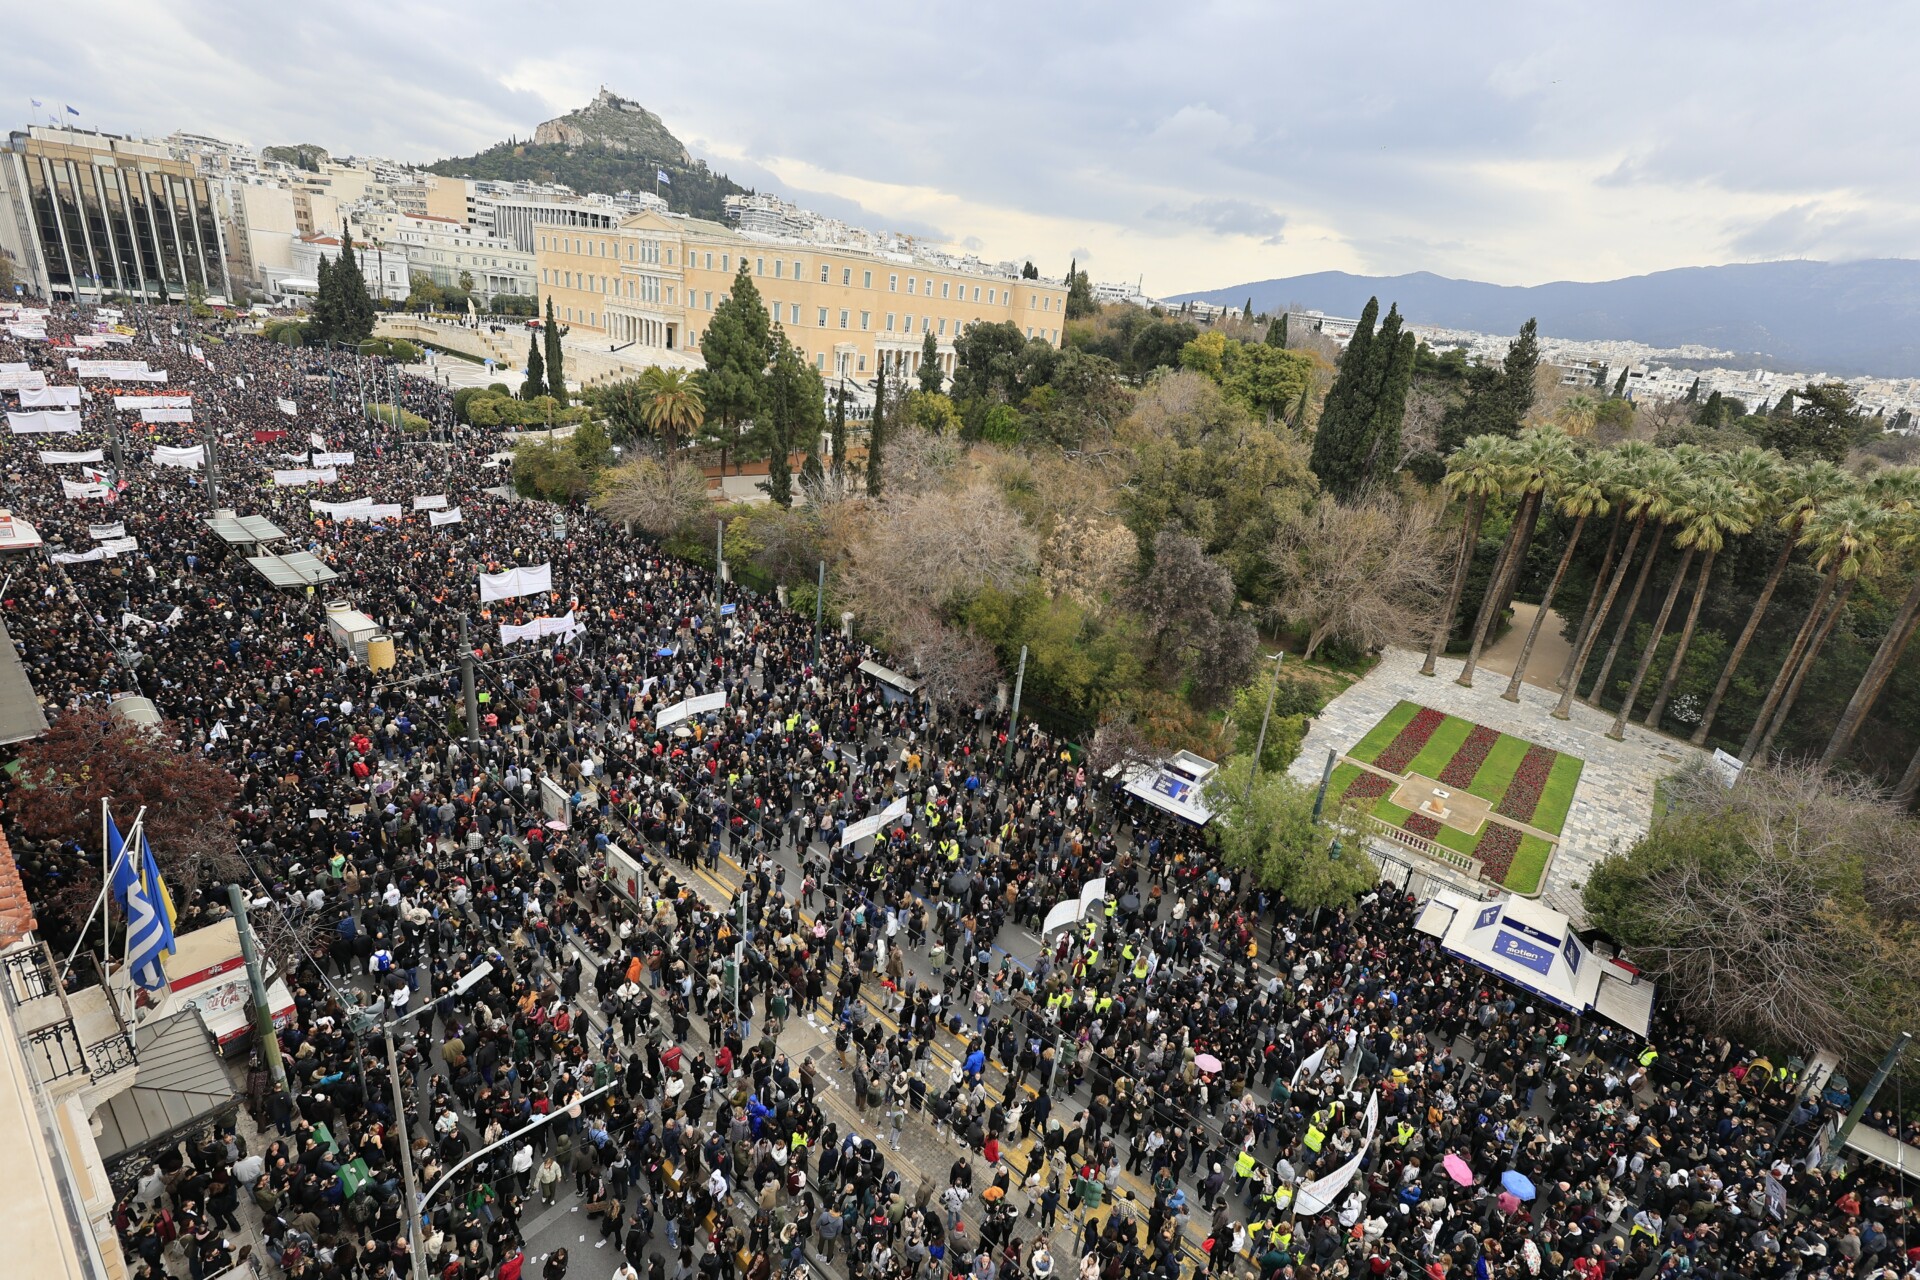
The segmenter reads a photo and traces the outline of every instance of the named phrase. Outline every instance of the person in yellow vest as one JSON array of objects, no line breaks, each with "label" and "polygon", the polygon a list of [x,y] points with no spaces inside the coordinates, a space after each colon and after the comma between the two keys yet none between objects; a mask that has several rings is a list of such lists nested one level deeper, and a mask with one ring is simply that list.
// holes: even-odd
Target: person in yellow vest
[{"label": "person in yellow vest", "polygon": [[1258,1167],[1258,1163],[1251,1153],[1243,1148],[1236,1157],[1233,1173],[1236,1180],[1235,1196],[1244,1194],[1247,1183]]}]

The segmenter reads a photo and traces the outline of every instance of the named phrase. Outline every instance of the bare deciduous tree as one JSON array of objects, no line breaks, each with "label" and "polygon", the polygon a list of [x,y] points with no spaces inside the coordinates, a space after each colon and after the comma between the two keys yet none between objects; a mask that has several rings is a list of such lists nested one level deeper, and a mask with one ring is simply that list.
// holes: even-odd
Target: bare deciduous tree
[{"label": "bare deciduous tree", "polygon": [[874,518],[866,520],[851,549],[851,561],[843,572],[842,585],[855,610],[884,631],[890,618],[913,606],[936,610],[954,599],[990,587],[1015,591],[1031,576],[1037,557],[1036,541],[996,488],[979,481],[955,492],[894,488],[890,479],[887,497]]},{"label": "bare deciduous tree", "polygon": [[1382,493],[1355,505],[1342,505],[1323,495],[1311,509],[1284,524],[1271,550],[1278,588],[1272,610],[1276,620],[1307,627],[1305,654],[1309,659],[1330,638],[1371,649],[1393,643],[1416,644],[1431,631],[1447,586],[1434,533],[1433,509]]},{"label": "bare deciduous tree", "polygon": [[593,503],[608,519],[630,522],[656,537],[668,537],[709,509],[707,480],[698,466],[681,458],[664,462],[647,456],[607,472]]},{"label": "bare deciduous tree", "polygon": [[1050,595],[1070,598],[1097,615],[1122,585],[1138,558],[1138,543],[1133,533],[1117,521],[1085,517],[1067,517],[1057,522],[1041,551],[1041,578]]},{"label": "bare deciduous tree", "polygon": [[888,624],[888,636],[898,659],[923,681],[925,691],[938,701],[963,706],[983,701],[992,695],[1002,673],[992,646],[969,631],[946,623],[928,608],[914,608],[905,612]]}]

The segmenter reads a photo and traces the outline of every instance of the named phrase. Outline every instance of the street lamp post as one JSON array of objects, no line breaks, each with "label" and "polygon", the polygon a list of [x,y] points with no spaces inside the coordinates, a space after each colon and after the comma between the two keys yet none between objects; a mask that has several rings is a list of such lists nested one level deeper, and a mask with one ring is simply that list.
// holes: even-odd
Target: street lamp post
[{"label": "street lamp post", "polygon": [[[425,1202],[417,1194],[411,1151],[411,1132],[401,1085],[393,1032],[396,1027],[412,1019],[423,1009],[432,1005],[428,1002],[380,1025],[389,1075],[391,1102],[401,1139],[401,1164],[408,1215],[407,1223],[410,1258],[410,1272],[414,1280],[427,1280],[421,1224],[421,1211]],[[447,994],[458,997],[493,972],[493,965],[484,961],[459,979]]]},{"label": "street lamp post", "polygon": [[1284,658],[1284,651],[1274,654],[1275,671],[1257,740],[1255,753],[1250,766],[1248,782],[1243,797],[1243,805],[1249,800],[1258,771],[1264,748],[1264,742],[1278,687],[1280,667]]}]

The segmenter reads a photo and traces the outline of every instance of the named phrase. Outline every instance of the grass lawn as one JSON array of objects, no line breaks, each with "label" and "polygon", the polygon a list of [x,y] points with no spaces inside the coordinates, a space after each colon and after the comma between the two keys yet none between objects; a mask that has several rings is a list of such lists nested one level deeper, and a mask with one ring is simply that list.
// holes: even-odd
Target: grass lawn
[{"label": "grass lawn", "polygon": [[[1556,754],[1529,826],[1558,834],[1562,830],[1585,765],[1578,757]],[[1502,733],[1489,750],[1466,790],[1496,806],[1504,797],[1533,743]],[[1409,764],[1406,772],[1438,778],[1475,729],[1471,722],[1449,715],[1438,725],[1422,749]],[[1523,834],[1503,882],[1508,889],[1523,893],[1537,892],[1553,847],[1550,840]],[[1354,760],[1375,761],[1423,709],[1417,704],[1402,700],[1346,754]],[[1483,833],[1468,834],[1443,824],[1437,839],[1445,848],[1472,855]],[[1373,804],[1372,814],[1391,825],[1403,826],[1412,813],[1384,796]],[[1352,763],[1340,763],[1332,775],[1328,796],[1338,798],[1363,771]]]},{"label": "grass lawn", "polygon": [[1375,725],[1355,746],[1344,753],[1354,760],[1370,763],[1384,751],[1421,709],[1419,705],[1403,700]]},{"label": "grass lawn", "polygon": [[1537,891],[1552,847],[1546,840],[1530,835],[1522,835],[1519,851],[1515,854],[1504,882],[1505,887],[1518,893],[1529,894]]},{"label": "grass lawn", "polygon": [[1530,826],[1558,834],[1562,829],[1573,799],[1583,768],[1583,760],[1562,753],[1555,760]]},{"label": "grass lawn", "polygon": [[1409,764],[1407,772],[1435,778],[1459,750],[1475,726],[1471,722],[1448,716],[1434,731],[1427,743]]}]

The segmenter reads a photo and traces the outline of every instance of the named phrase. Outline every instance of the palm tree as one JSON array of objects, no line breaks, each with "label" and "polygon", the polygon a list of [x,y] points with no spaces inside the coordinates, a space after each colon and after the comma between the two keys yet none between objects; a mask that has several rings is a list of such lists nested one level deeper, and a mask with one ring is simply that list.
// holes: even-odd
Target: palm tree
[{"label": "palm tree", "polygon": [[[1644,451],[1624,446],[1614,454],[1619,470],[1621,512],[1631,521],[1628,539],[1610,577],[1602,579],[1605,589],[1593,611],[1591,622],[1578,642],[1570,667],[1572,673],[1552,714],[1556,719],[1569,720],[1571,704],[1582,672],[1647,523],[1657,510],[1665,510],[1667,477],[1661,451],[1646,447]],[[1602,582],[1596,582],[1596,591],[1602,590]]]},{"label": "palm tree", "polygon": [[[1901,606],[1850,699],[1820,760],[1823,765],[1833,764],[1847,753],[1920,623],[1920,572],[1916,572]],[[1896,518],[1888,545],[1907,553],[1920,546],[1920,468],[1902,467],[1878,472],[1869,482],[1867,492]]]},{"label": "palm tree", "polygon": [[1448,474],[1443,481],[1450,495],[1464,499],[1465,505],[1452,582],[1445,609],[1429,644],[1421,674],[1433,676],[1437,657],[1444,648],[1452,628],[1488,501],[1504,491],[1510,441],[1491,435],[1470,438],[1448,459]]},{"label": "palm tree", "polygon": [[1556,501],[1562,515],[1574,517],[1574,523],[1555,571],[1544,593],[1519,655],[1507,688],[1501,696],[1511,702],[1519,702],[1519,690],[1535,643],[1578,546],[1586,523],[1592,516],[1605,515],[1611,506],[1610,489],[1614,479],[1612,454],[1598,453],[1578,459],[1562,475]]},{"label": "palm tree", "polygon": [[1577,438],[1585,436],[1593,427],[1597,419],[1599,406],[1597,401],[1583,393],[1577,393],[1562,404],[1556,414],[1556,420],[1568,436]]},{"label": "palm tree", "polygon": [[[1781,461],[1779,454],[1753,446],[1749,446],[1721,459],[1722,476],[1740,493],[1742,514],[1747,526],[1741,533],[1749,532],[1768,512],[1779,484]],[[1708,546],[1686,619],[1667,672],[1645,721],[1647,727],[1657,729],[1662,715],[1675,691],[1685,657],[1695,632],[1720,547]]]},{"label": "palm tree", "polygon": [[[1709,473],[1692,483],[1677,497],[1669,523],[1678,529],[1674,544],[1682,550],[1682,557],[1655,620],[1632,679],[1608,736],[1618,741],[1624,737],[1624,729],[1666,629],[1672,611],[1697,551],[1707,552],[1689,612],[1689,634],[1703,598],[1713,559],[1724,547],[1727,534],[1743,534],[1752,530],[1751,501],[1746,491],[1731,482],[1722,474]],[[1673,673],[1677,676],[1677,661]]]},{"label": "palm tree", "polygon": [[1687,488],[1704,463],[1704,453],[1695,446],[1682,445],[1664,454],[1657,454],[1641,477],[1642,486],[1649,494],[1656,528],[1600,669],[1587,695],[1587,701],[1596,707],[1601,705],[1611,671],[1621,651],[1645,589],[1672,525],[1670,517],[1672,505]]},{"label": "palm tree", "polygon": [[1861,572],[1876,572],[1881,562],[1880,537],[1889,516],[1884,508],[1857,494],[1848,494],[1821,505],[1805,523],[1799,541],[1810,549],[1815,566],[1823,572],[1820,588],[1752,725],[1739,755],[1743,761],[1750,760],[1765,738],[1769,744],[1775,730],[1773,719],[1790,684],[1795,684],[1814,635],[1830,629],[1831,620],[1822,621],[1837,584],[1844,580],[1848,590]]},{"label": "palm tree", "polygon": [[1504,601],[1523,564],[1540,509],[1546,497],[1557,489],[1560,475],[1576,458],[1564,433],[1553,427],[1534,427],[1522,433],[1510,452],[1511,464],[1507,476],[1509,489],[1522,495],[1505,544],[1491,576],[1477,616],[1469,654],[1456,682],[1470,688],[1481,650],[1503,610]]},{"label": "palm tree", "polygon": [[1718,711],[1747,650],[1760,625],[1808,521],[1822,506],[1854,490],[1853,478],[1831,462],[1820,460],[1794,466],[1784,471],[1781,486],[1772,496],[1772,505],[1778,510],[1777,524],[1787,535],[1774,565],[1733,648],[1690,741],[1695,746],[1704,745]]},{"label": "palm tree", "polygon": [[[1596,608],[1614,569],[1621,533],[1626,524],[1626,510],[1618,492],[1614,492],[1612,526],[1607,547],[1579,623],[1572,634],[1568,657],[1557,683],[1562,689],[1575,682],[1575,663],[1583,643],[1593,627]],[[1643,467],[1657,452],[1652,445],[1637,441],[1621,443],[1613,452],[1613,483],[1616,488],[1638,468]]]},{"label": "palm tree", "polygon": [[704,422],[705,405],[703,396],[693,373],[680,369],[665,369],[656,366],[643,370],[638,380],[647,399],[643,413],[648,426],[660,437],[667,452],[671,453],[679,439],[691,437]]}]

